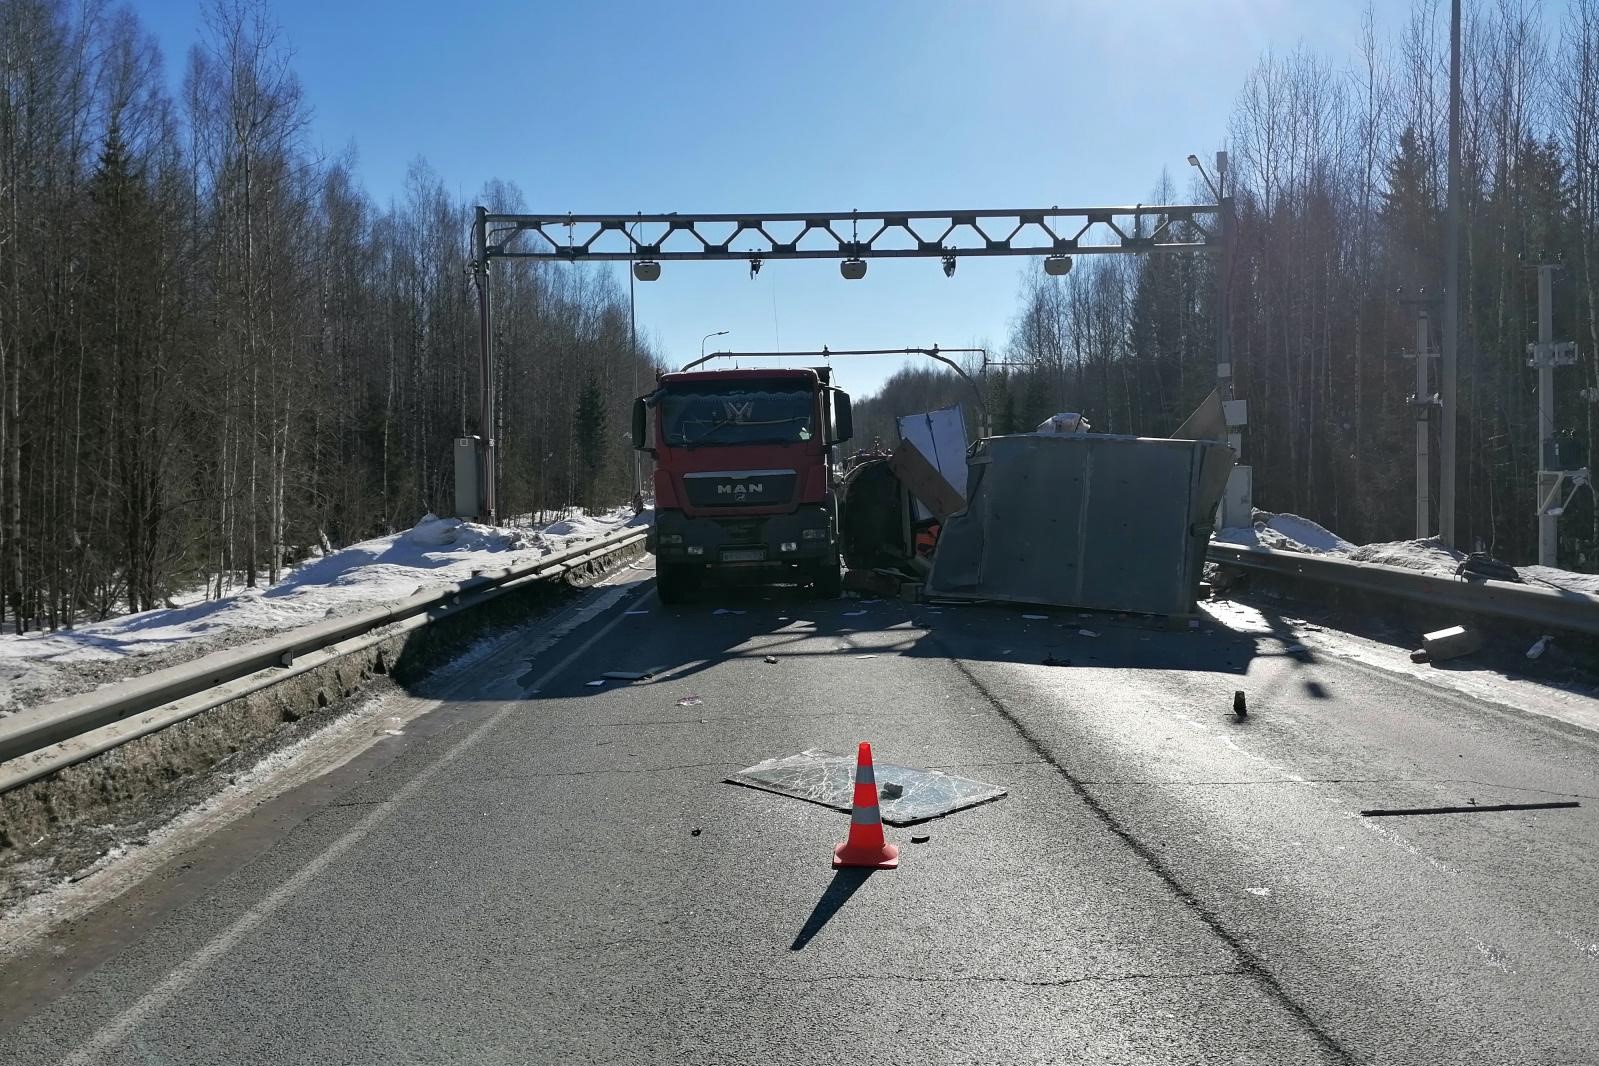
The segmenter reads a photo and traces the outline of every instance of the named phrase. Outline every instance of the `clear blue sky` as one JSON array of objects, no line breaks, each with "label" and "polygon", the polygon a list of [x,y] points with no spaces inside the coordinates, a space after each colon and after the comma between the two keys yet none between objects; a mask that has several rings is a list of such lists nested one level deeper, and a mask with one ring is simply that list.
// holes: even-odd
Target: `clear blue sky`
[{"label": "clear blue sky", "polygon": [[[1363,6],[1355,0],[1079,0],[712,2],[277,0],[272,5],[313,111],[312,143],[330,157],[355,143],[362,181],[380,205],[397,196],[410,162],[424,156],[452,190],[470,200],[491,176],[519,184],[530,210],[609,213],[925,209],[1115,204],[1148,200],[1164,168],[1187,190],[1189,152],[1211,159],[1244,78],[1266,49],[1287,52],[1303,40],[1342,63],[1356,52]],[[702,334],[727,329],[712,345],[745,350],[1003,344],[1015,306],[1020,273],[1040,269],[1034,260],[963,260],[954,279],[945,279],[936,260],[873,261],[866,281],[845,282],[832,261],[770,262],[753,282],[742,263],[666,263],[661,281],[638,287],[637,319],[674,365],[696,356]],[[200,0],[136,0],[135,9],[161,40],[174,80],[200,30]],[[840,360],[839,377],[857,396],[872,390],[902,360]],[[1379,0],[1379,27],[1397,23],[1408,3]]]}]

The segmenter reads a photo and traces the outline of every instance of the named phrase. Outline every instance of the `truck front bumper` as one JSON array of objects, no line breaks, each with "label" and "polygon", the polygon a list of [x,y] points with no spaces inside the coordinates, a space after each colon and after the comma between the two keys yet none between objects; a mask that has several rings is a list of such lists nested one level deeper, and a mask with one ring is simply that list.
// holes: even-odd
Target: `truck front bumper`
[{"label": "truck front bumper", "polygon": [[690,517],[679,511],[658,511],[647,536],[647,548],[661,560],[693,564],[739,566],[768,566],[833,559],[837,554],[836,538],[831,514],[824,506],[808,506],[786,514],[740,517]]}]

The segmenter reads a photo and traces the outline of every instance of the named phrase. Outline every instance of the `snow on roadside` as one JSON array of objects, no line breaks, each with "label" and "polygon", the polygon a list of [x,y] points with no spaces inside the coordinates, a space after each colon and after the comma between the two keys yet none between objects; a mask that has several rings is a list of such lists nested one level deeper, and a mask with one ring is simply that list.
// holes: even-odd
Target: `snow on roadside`
[{"label": "snow on roadside", "polygon": [[629,525],[647,524],[653,517],[651,509],[636,517],[625,507],[601,515],[569,517],[540,529],[496,528],[428,514],[409,530],[355,544],[297,566],[271,588],[243,589],[222,598],[124,616],[63,631],[0,636],[0,716],[23,707],[85,691],[272,633],[375,607],[469,578],[473,571],[513,567]]},{"label": "snow on roadside", "polygon": [[1338,630],[1288,615],[1234,601],[1212,601],[1199,604],[1199,609],[1216,623],[1236,633],[1256,638],[1265,654],[1290,654],[1290,649],[1352,661],[1442,687],[1471,698],[1554,719],[1599,733],[1599,701],[1590,693],[1504,673],[1490,666],[1475,666],[1464,660],[1456,660],[1449,670],[1410,661],[1408,647]]},{"label": "snow on roadside", "polygon": [[[1212,540],[1242,546],[1342,556],[1354,561],[1376,563],[1453,577],[1465,554],[1445,546],[1436,538],[1354,545],[1312,521],[1292,514],[1277,514],[1256,510],[1253,527],[1234,527],[1216,531]],[[1515,567],[1523,581],[1531,584],[1599,595],[1599,575],[1532,565]]]}]

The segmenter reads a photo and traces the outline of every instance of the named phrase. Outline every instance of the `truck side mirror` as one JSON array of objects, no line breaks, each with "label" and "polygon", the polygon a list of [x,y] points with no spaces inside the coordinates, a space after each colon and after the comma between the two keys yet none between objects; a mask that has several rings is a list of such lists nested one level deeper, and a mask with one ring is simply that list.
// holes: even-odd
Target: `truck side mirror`
[{"label": "truck side mirror", "polygon": [[853,428],[851,402],[849,395],[841,390],[837,390],[833,392],[834,402],[834,439],[831,443],[842,443],[851,439],[853,435]]},{"label": "truck side mirror", "polygon": [[647,430],[647,410],[644,398],[640,397],[634,400],[632,411],[632,428],[633,446],[635,450],[645,450],[647,442],[646,436]]}]

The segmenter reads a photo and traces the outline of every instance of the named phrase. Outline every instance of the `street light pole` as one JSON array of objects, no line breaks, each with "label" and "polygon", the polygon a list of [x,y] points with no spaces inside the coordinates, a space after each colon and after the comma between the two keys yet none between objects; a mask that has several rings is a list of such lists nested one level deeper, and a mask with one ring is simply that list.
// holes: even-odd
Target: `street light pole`
[{"label": "street light pole", "polygon": [[708,340],[714,337],[727,335],[730,331],[724,330],[707,334],[701,341],[700,355],[703,360],[705,353],[705,345]]},{"label": "street light pole", "polygon": [[[640,375],[636,331],[636,314],[635,279],[631,265],[628,269],[629,294],[630,355],[633,365],[635,383],[634,388],[635,397],[641,393]],[[634,480],[635,496],[642,496],[642,452],[634,450]],[[639,223],[633,222],[627,230],[631,242],[633,236],[632,230]]]},{"label": "street light pole", "polygon": [[475,277],[479,304],[480,388],[479,431],[479,485],[478,518],[490,525],[497,525],[494,413],[490,262],[487,249],[487,209],[478,205],[475,213],[473,233]]},{"label": "street light pole", "polygon": [[1440,396],[1440,435],[1439,536],[1445,547],[1458,547],[1456,516],[1458,381],[1459,281],[1461,61],[1461,0],[1452,0],[1450,38],[1451,42],[1445,251]]}]

